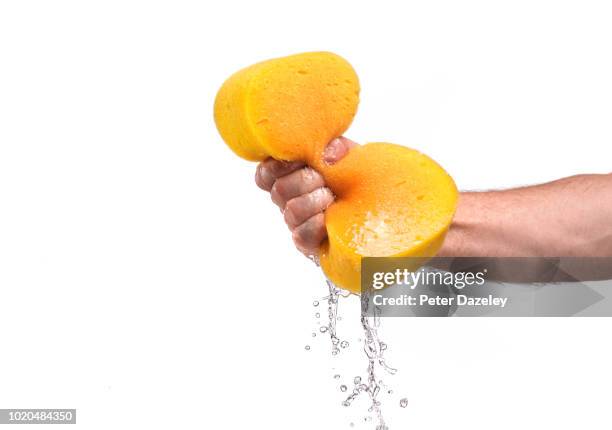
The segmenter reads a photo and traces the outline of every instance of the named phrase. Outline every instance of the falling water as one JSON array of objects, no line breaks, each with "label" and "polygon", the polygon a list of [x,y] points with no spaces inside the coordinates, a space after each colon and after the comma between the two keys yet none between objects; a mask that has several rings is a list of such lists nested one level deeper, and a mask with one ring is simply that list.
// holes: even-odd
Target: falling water
[{"label": "falling water", "polygon": [[381,368],[388,373],[394,375],[398,370],[391,367],[385,362],[384,353],[387,348],[386,344],[379,339],[378,332],[378,328],[380,324],[379,310],[376,306],[372,310],[372,317],[368,316],[368,307],[370,303],[368,292],[361,292],[366,295],[362,297],[361,323],[363,328],[365,337],[364,342],[364,351],[368,359],[368,376],[367,385],[362,384],[364,391],[368,393],[371,401],[371,405],[368,411],[376,414],[378,421],[377,430],[387,430],[388,428],[382,415],[381,402],[377,399],[381,389],[382,381],[377,379],[377,369]]},{"label": "falling water", "polygon": [[328,304],[328,325],[326,328],[321,326],[322,332],[328,331],[332,345],[332,355],[337,355],[340,351],[338,347],[340,341],[336,333],[337,320],[338,302],[341,290],[334,285],[331,281],[327,280],[329,295],[327,296]]},{"label": "falling water", "polygon": [[[383,417],[381,400],[377,397],[384,385],[378,374],[381,369],[392,376],[398,371],[386,363],[384,356],[387,346],[379,337],[378,330],[380,323],[380,311],[376,306],[369,312],[370,301],[366,291],[362,297],[361,323],[364,334],[363,347],[368,362],[366,379],[362,380],[361,376],[356,376],[353,380],[353,390],[341,404],[346,407],[350,406],[354,400],[364,392],[368,395],[370,402],[368,412],[374,414],[377,420],[376,430],[389,430]],[[327,300],[328,308],[328,324],[319,328],[320,333],[328,333],[330,338],[332,355],[338,355],[342,349],[348,348],[349,342],[345,340],[340,340],[337,333],[338,307],[340,297],[348,297],[351,293],[335,286],[331,281],[326,279],[329,294],[320,300]],[[349,391],[347,385],[343,384],[339,387],[341,392]],[[400,407],[406,407],[408,399],[401,399]],[[313,306],[318,307],[320,301],[314,300]],[[340,379],[340,374],[335,374],[333,379]],[[317,258],[312,258],[315,264],[319,265]],[[371,421],[371,417],[366,417],[365,422]],[[391,390],[386,391],[391,394]]]},{"label": "falling water", "polygon": [[[381,390],[382,381],[377,376],[380,368],[390,374],[395,374],[397,370],[387,365],[383,354],[387,348],[386,344],[380,340],[378,333],[380,322],[378,309],[374,308],[372,317],[368,316],[369,297],[363,297],[361,317],[361,323],[364,333],[363,345],[368,362],[367,377],[364,382],[360,376],[355,377],[353,381],[354,386],[352,391],[342,403],[346,407],[350,406],[355,399],[363,393],[369,395],[370,405],[368,411],[376,416],[378,422],[375,430],[388,430],[382,413],[381,402],[378,397]],[[339,297],[346,297],[351,293],[345,292],[334,285],[331,281],[327,280],[329,294],[326,298],[328,302],[328,325],[321,327],[321,331],[329,333],[332,345],[332,354],[337,355],[340,351],[338,344],[343,349],[349,346],[348,341],[340,341],[336,329],[338,314],[338,305]],[[341,385],[339,389],[343,392],[347,391],[347,385]]]}]

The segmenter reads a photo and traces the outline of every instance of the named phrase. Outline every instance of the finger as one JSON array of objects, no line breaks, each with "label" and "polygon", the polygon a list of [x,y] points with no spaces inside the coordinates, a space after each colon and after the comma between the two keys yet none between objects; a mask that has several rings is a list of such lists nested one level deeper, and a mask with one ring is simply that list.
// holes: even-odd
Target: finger
[{"label": "finger", "polygon": [[297,161],[290,162],[277,160],[272,158],[269,158],[259,163],[256,170],[255,179],[256,184],[265,191],[270,191],[274,183],[277,179],[303,167],[305,163]]},{"label": "finger", "polygon": [[324,220],[324,213],[320,213],[310,218],[293,230],[292,236],[295,246],[303,253],[308,256],[317,255],[319,246],[326,237],[327,235]]},{"label": "finger", "polygon": [[327,187],[318,188],[311,192],[294,198],[288,201],[285,207],[284,216],[285,221],[291,230],[292,229],[300,225],[313,216],[324,211],[334,200],[334,197],[331,191]]},{"label": "finger", "polygon": [[324,186],[324,178],[317,172],[308,166],[280,178],[275,181],[271,189],[271,196],[274,203],[278,205],[283,210],[287,202],[291,199],[310,192],[316,189]]},{"label": "finger", "polygon": [[341,136],[332,140],[325,148],[323,154],[323,161],[327,164],[334,164],[347,155],[349,151],[352,147],[357,146],[357,143],[345,137]]}]

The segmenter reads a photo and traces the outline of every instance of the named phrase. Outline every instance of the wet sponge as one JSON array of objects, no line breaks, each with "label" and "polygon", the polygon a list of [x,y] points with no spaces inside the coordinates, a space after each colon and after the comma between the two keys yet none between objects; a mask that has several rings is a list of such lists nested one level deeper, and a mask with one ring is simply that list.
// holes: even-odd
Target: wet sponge
[{"label": "wet sponge", "polygon": [[320,248],[321,265],[329,279],[339,286],[356,293],[360,292],[360,263],[363,256],[407,256],[430,257],[437,253],[452,219],[457,201],[457,191],[453,180],[436,162],[415,150],[389,143],[370,143],[352,148],[347,156],[331,167],[322,161],[323,150],[329,141],[345,132],[355,115],[359,101],[359,83],[356,73],[346,60],[329,52],[312,52],[257,63],[236,73],[225,82],[217,94],[214,111],[216,124],[223,139],[236,154],[248,160],[257,161],[270,157],[285,160],[303,160],[320,172],[336,196],[336,202],[326,210],[325,221],[329,239]]},{"label": "wet sponge", "polygon": [[359,85],[357,76],[350,64],[340,57],[330,53],[321,52],[295,55],[260,63],[239,71],[227,80],[219,91],[215,104],[215,121],[224,140],[239,156],[256,162],[269,156],[280,160],[315,159],[330,140],[342,134],[349,126],[355,114],[359,100]]}]

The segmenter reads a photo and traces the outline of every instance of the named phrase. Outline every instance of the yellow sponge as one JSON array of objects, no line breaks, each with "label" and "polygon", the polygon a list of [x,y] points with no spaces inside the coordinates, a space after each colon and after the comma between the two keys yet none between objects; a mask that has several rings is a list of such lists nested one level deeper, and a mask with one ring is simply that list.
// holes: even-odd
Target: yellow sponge
[{"label": "yellow sponge", "polygon": [[329,239],[320,248],[321,265],[328,278],[340,287],[358,293],[360,289],[360,261],[362,256],[407,256],[432,257],[439,250],[455,210],[457,199],[457,190],[451,177],[434,161],[415,150],[389,143],[370,143],[352,148],[347,156],[331,167],[322,161],[322,153],[328,142],[344,133],[355,115],[359,101],[359,84],[357,76],[350,64],[339,56],[326,52],[312,52],[257,63],[234,74],[221,87],[215,101],[215,120],[220,134],[231,149],[242,158],[255,161],[271,157],[283,160],[302,160],[320,172],[336,196],[336,202],[327,209],[325,221]]}]

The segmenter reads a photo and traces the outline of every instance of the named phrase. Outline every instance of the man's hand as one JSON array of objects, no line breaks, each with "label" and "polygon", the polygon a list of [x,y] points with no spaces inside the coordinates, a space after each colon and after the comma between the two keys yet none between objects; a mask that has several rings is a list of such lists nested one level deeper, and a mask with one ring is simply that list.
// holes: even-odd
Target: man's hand
[{"label": "man's hand", "polygon": [[[308,256],[316,256],[321,242],[325,240],[327,236],[324,220],[324,211],[334,200],[334,196],[331,190],[326,187],[323,177],[316,171],[300,162],[285,162],[270,158],[260,163],[257,167],[255,178],[256,184],[265,191],[269,191],[273,202],[280,208],[283,213],[285,221],[292,233],[292,237],[297,249]],[[323,160],[328,164],[334,164],[344,157],[356,143],[343,137],[332,140],[327,146],[323,155]]]},{"label": "man's hand", "polygon": [[[452,224],[438,256],[465,257],[612,257],[612,174],[598,175],[579,175],[539,185],[500,191],[476,192],[462,192]],[[317,256],[319,246],[327,236],[324,221],[324,211],[334,200],[333,193],[325,186],[324,177],[301,162],[285,162],[268,159],[258,165],[255,182],[263,189],[270,192],[272,199],[283,211],[285,221],[291,230],[296,247],[307,256]],[[356,143],[342,137],[329,142],[323,156],[325,163],[334,164],[343,158]]]}]

